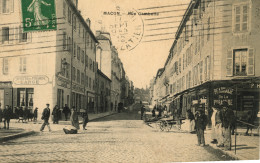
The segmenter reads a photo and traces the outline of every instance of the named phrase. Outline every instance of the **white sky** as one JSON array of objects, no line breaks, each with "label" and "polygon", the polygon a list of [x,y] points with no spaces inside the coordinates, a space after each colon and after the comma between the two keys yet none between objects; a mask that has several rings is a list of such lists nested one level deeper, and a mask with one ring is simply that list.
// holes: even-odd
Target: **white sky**
[{"label": "white sky", "polygon": [[[91,21],[91,28],[94,34],[96,30],[103,29],[110,33],[108,25],[113,24],[114,16],[103,15],[104,11],[110,12],[111,11],[116,11],[116,6],[118,6],[123,10],[128,11],[134,9],[138,11],[147,12],[160,12],[158,16],[140,16],[143,20],[144,24],[144,35],[141,41],[133,50],[129,51],[125,51],[119,52],[119,56],[124,65],[126,73],[130,80],[134,81],[134,86],[140,88],[144,87],[149,85],[149,83],[153,76],[155,76],[158,69],[163,67],[169,53],[170,48],[173,42],[175,34],[180,22],[190,0],[79,0],[79,9],[85,19],[90,17]],[[138,9],[153,7],[157,6],[169,6],[167,7],[163,7],[150,9],[140,10]],[[168,39],[170,40],[147,42],[144,41],[153,40],[157,40],[159,39]],[[146,20],[152,18],[160,18],[163,17],[171,17],[169,18],[150,20]],[[150,36],[146,35],[162,34],[162,32],[165,35]],[[112,41],[115,45],[117,42],[112,37]],[[150,31],[150,29],[158,29],[154,30]],[[166,33],[171,33],[169,34],[165,34]],[[162,24],[155,24],[160,23]]]}]

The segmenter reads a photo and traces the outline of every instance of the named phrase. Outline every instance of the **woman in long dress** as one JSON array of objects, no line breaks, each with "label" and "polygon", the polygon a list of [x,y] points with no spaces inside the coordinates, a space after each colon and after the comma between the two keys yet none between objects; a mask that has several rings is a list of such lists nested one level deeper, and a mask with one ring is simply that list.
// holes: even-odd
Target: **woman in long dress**
[{"label": "woman in long dress", "polygon": [[76,129],[80,129],[79,124],[78,116],[75,108],[76,107],[72,107],[71,116],[70,117],[71,125],[75,127]]},{"label": "woman in long dress", "polygon": [[34,12],[34,20],[35,18],[34,26],[37,26],[37,29],[39,29],[41,25],[42,26],[47,25],[47,29],[48,27],[48,26],[49,21],[47,17],[43,16],[41,8],[41,4],[43,4],[47,6],[49,6],[52,4],[49,4],[42,0],[33,0],[31,4],[28,6],[27,11],[32,12]]}]

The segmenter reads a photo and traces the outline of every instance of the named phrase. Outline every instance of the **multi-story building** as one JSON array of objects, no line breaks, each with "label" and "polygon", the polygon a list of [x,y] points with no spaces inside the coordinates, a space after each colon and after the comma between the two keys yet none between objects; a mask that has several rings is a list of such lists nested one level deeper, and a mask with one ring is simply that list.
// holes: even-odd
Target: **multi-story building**
[{"label": "multi-story building", "polygon": [[96,87],[97,87],[97,99],[98,97],[97,104],[98,112],[106,112],[112,110],[110,109],[111,97],[111,83],[112,81],[102,72],[98,69],[97,72],[97,78],[96,78],[98,83]]},{"label": "multi-story building", "polygon": [[[55,0],[54,2],[56,11],[50,22],[54,21],[57,29],[41,31],[37,30],[30,32],[24,32],[23,27],[29,26],[32,22],[21,22],[22,12],[21,1],[6,0],[2,0],[0,16],[2,22],[0,26],[0,46],[1,50],[0,54],[0,98],[3,105],[19,106],[32,108],[39,107],[39,115],[47,103],[50,103],[50,108],[57,104],[61,109],[66,103],[71,107],[75,105],[78,111],[87,109],[94,112],[95,84],[95,76],[96,72],[95,53],[96,46],[97,41],[89,26],[83,18],[77,8],[78,3],[77,0]],[[48,28],[50,24],[46,24],[45,27]],[[42,12],[43,15],[48,12]]]},{"label": "multi-story building", "polygon": [[[233,110],[237,110],[238,115],[246,113],[248,111],[252,111],[256,113],[259,111],[259,89],[260,65],[256,64],[260,61],[260,48],[258,45],[260,40],[259,19],[259,13],[260,1],[256,0],[228,0],[224,1],[214,0],[193,0],[190,3],[178,28],[168,57],[164,67],[165,71],[161,74],[157,74],[155,83],[154,94],[159,94],[163,87],[167,93],[163,93],[164,97],[158,96],[153,98],[160,100],[168,95],[174,109],[180,109],[183,116],[185,116],[187,108],[195,111],[193,104],[205,110],[206,114],[211,114],[211,107],[217,103],[222,104],[223,101],[227,101],[230,106]],[[162,84],[159,79],[165,75],[167,80],[169,79],[169,86]],[[166,73],[168,69],[170,73]]]}]

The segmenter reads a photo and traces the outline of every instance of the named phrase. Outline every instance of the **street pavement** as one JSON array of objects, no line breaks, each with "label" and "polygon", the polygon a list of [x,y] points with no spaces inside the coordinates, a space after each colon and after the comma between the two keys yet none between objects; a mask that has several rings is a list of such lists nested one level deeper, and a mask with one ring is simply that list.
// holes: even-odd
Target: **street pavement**
[{"label": "street pavement", "polygon": [[[232,159],[229,156],[223,155],[212,148],[196,146],[195,144],[197,143],[195,134],[189,134],[173,129],[169,132],[159,132],[154,128],[149,127],[140,120],[140,115],[131,113],[120,113],[95,120],[89,123],[86,131],[80,130],[78,134],[72,135],[65,135],[62,129],[64,125],[51,125],[53,132],[48,132],[46,127],[45,132],[40,132],[31,136],[21,138],[4,142],[0,144],[0,162],[175,162],[214,161],[223,161]],[[40,124],[24,124],[25,129],[39,130]]]}]

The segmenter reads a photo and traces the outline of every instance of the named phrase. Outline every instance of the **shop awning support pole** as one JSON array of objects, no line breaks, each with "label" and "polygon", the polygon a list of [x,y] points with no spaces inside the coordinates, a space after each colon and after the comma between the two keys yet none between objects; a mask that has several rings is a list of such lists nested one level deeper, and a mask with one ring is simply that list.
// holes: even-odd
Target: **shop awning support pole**
[{"label": "shop awning support pole", "polygon": [[237,133],[237,117],[238,107],[237,109],[238,106],[237,101],[238,103],[237,97],[238,99],[237,92],[238,94],[237,89],[237,83],[236,86],[236,117],[235,121],[236,119],[235,126],[236,128],[235,129],[236,133],[235,131],[235,155],[236,153],[236,141],[237,135],[236,137]]}]

